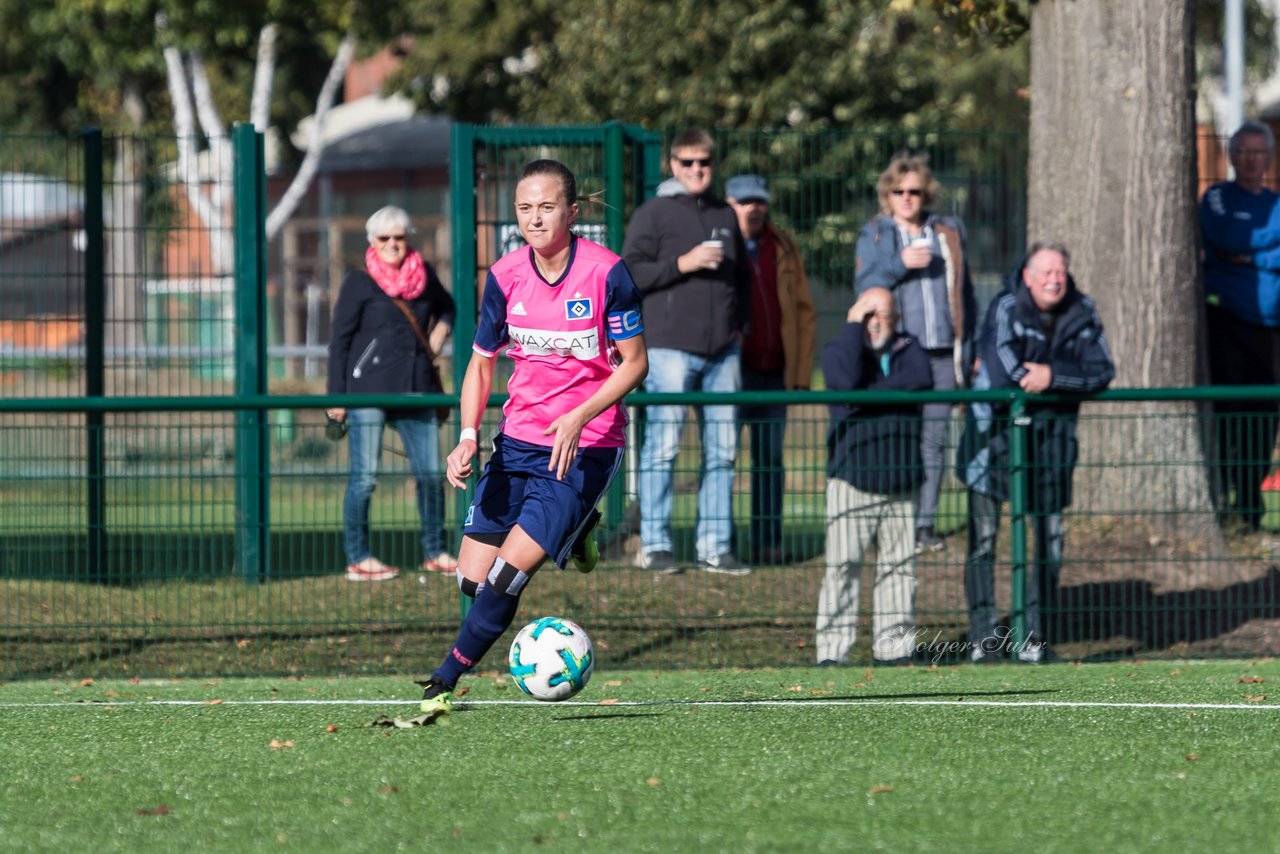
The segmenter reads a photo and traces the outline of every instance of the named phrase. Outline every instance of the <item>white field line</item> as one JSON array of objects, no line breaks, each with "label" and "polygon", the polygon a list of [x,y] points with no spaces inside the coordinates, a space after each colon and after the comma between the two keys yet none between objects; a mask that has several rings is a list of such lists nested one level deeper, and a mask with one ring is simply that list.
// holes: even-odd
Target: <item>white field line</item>
[{"label": "white field line", "polygon": [[[922,706],[1000,708],[1087,708],[1229,711],[1230,710],[1280,712],[1280,704],[1236,703],[1162,703],[1030,700],[1026,701],[885,699],[869,700],[811,700],[616,701],[612,702],[565,701],[554,703],[541,703],[530,700],[456,700],[456,707],[460,709],[485,706],[516,706],[554,708],[577,707],[624,708],[649,707],[785,707],[810,709],[857,706]],[[171,706],[186,707],[219,706],[383,706],[416,705],[417,701],[345,699],[318,699],[296,700],[267,699],[263,700],[104,700],[57,702],[0,703],[0,708],[23,709],[54,708],[103,708]]]}]

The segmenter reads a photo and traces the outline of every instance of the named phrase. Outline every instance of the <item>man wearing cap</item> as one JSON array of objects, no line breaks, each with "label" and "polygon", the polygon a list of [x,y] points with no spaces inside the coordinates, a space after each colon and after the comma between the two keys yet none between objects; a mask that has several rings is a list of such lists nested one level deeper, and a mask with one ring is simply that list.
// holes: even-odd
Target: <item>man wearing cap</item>
[{"label": "man wearing cap", "polygon": [[[743,391],[779,391],[811,388],[815,343],[816,315],[804,266],[795,239],[769,222],[769,208],[771,197],[765,177],[754,174],[732,176],[726,183],[726,197],[736,214],[752,268],[751,326],[742,346],[741,365]],[[753,563],[770,564],[789,563],[792,556],[784,552],[782,542],[782,520],[784,485],[783,446],[787,410],[784,404],[739,407],[739,420],[747,425],[752,464],[750,543]]]}]

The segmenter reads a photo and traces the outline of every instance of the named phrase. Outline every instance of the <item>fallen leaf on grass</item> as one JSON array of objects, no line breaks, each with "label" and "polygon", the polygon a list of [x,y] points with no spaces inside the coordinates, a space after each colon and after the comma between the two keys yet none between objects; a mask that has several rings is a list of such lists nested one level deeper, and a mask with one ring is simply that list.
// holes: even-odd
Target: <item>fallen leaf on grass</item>
[{"label": "fallen leaf on grass", "polygon": [[893,787],[888,785],[877,785],[872,787],[868,790],[868,794],[873,794],[890,793],[893,791]]},{"label": "fallen leaf on grass", "polygon": [[829,690],[821,689],[810,689],[808,693],[811,695],[827,695],[833,693]]},{"label": "fallen leaf on grass", "polygon": [[1249,676],[1238,679],[1239,683],[1246,684],[1259,684],[1265,681],[1263,677]]},{"label": "fallen leaf on grass", "polygon": [[383,787],[378,790],[379,794],[387,795],[392,794],[396,794],[400,790],[392,785],[388,785]]},{"label": "fallen leaf on grass", "polygon": [[75,783],[83,782],[85,779],[85,777],[81,775],[73,775],[68,778],[68,782]]},{"label": "fallen leaf on grass", "polygon": [[622,685],[621,680],[610,680],[605,682],[606,687],[618,687]]},{"label": "fallen leaf on grass", "polygon": [[91,678],[85,678],[79,681],[80,687],[88,687],[94,685],[94,680]]},{"label": "fallen leaf on grass", "polygon": [[219,705],[224,703],[224,700],[220,699],[215,699],[211,700],[207,700],[204,704],[209,705]]},{"label": "fallen leaf on grass", "polygon": [[1267,699],[1267,695],[1263,694],[1259,695],[1247,694],[1242,698],[1248,702],[1259,702],[1263,701]]},{"label": "fallen leaf on grass", "polygon": [[336,725],[328,725],[326,728],[326,732],[331,733],[336,733],[338,729]]},{"label": "fallen leaf on grass", "polygon": [[800,692],[804,690],[803,686],[797,685],[792,685],[787,690],[791,692]]},{"label": "fallen leaf on grass", "polygon": [[294,742],[291,740],[282,741],[274,738],[270,743],[269,747],[273,750],[290,749],[294,747]]},{"label": "fallen leaf on grass", "polygon": [[598,705],[605,706],[617,705],[621,701],[616,698],[607,698],[599,701]]},{"label": "fallen leaf on grass", "polygon": [[649,786],[654,787],[661,785],[661,780],[655,777],[651,777],[646,781]]},{"label": "fallen leaf on grass", "polygon": [[401,719],[385,715],[380,715],[371,722],[370,726],[391,729],[408,729],[416,727],[429,726],[435,724],[446,725],[450,722],[447,713],[438,710],[408,719]]},{"label": "fallen leaf on grass", "polygon": [[1187,761],[1192,762],[1198,761],[1201,757],[1197,754],[1188,754],[1184,757]]},{"label": "fallen leaf on grass", "polygon": [[161,816],[169,814],[171,810],[168,805],[162,804],[158,806],[150,808],[144,808],[136,809],[135,813],[140,816]]}]

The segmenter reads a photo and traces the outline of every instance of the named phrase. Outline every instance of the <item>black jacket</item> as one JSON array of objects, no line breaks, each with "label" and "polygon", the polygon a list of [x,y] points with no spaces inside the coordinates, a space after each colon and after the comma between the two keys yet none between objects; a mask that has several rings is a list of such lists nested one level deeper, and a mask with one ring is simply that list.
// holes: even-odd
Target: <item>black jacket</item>
[{"label": "black jacket", "polygon": [[[344,278],[333,314],[328,363],[328,393],[340,394],[433,393],[442,391],[439,375],[408,320],[391,299],[364,271],[352,271]],[[452,326],[455,314],[454,301],[442,285],[433,267],[427,263],[427,285],[420,297],[405,301],[428,338],[432,325],[442,321]]]},{"label": "black jacket", "polygon": [[[646,345],[650,348],[669,348],[706,356],[718,355],[733,342],[736,334],[747,330],[751,303],[751,263],[733,210],[727,203],[708,193],[698,197],[683,195],[650,199],[636,210],[627,228],[622,256],[643,296],[642,306]],[[680,274],[676,259],[703,241],[712,238],[724,241],[725,260],[717,269]]]},{"label": "black jacket", "polygon": [[[1005,288],[990,304],[978,343],[981,366],[973,385],[974,389],[1015,388],[1026,373],[1023,362],[1049,364],[1053,372],[1049,393],[1092,393],[1105,389],[1115,376],[1114,366],[1093,301],[1078,290],[1069,276],[1067,294],[1059,305],[1049,333],[1018,268],[1006,279]],[[1031,483],[1028,499],[1030,512],[1057,513],[1071,504],[1073,470],[1078,457],[1076,429],[1080,400],[1029,405],[1026,412],[1030,417],[1027,451]],[[1008,404],[970,403],[956,460],[957,475],[970,489],[1007,501],[1010,493]]]},{"label": "black jacket", "polygon": [[[865,406],[833,405],[829,407],[830,425],[827,439],[828,455],[827,476],[846,481],[861,491],[879,494],[895,494],[912,490],[923,481],[924,471],[920,452],[921,410],[920,405],[898,406]],[[926,390],[932,388],[932,374],[928,355],[910,337],[898,335],[889,343],[889,375],[882,372],[880,355],[865,346],[863,323],[847,323],[838,337],[825,345],[821,357],[826,387],[830,390]]]}]

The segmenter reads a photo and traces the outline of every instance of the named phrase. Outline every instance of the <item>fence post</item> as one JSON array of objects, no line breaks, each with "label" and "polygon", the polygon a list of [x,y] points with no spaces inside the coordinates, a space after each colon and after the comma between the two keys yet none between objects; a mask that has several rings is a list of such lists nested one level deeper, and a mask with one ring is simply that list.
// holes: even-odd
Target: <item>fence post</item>
[{"label": "fence post", "polygon": [[[234,168],[235,292],[235,393],[237,397],[266,394],[266,293],[265,164],[262,134],[249,124],[239,122],[233,130]],[[267,575],[269,536],[269,448],[266,410],[237,410],[235,435],[236,553],[237,567],[245,583],[257,583]]]},{"label": "fence post", "polygon": [[[456,309],[456,317],[453,335],[453,369],[455,393],[460,393],[471,353],[471,344],[475,338],[477,310],[477,253],[475,181],[475,126],[468,123],[454,123],[451,128],[450,175],[450,198],[452,209],[452,241],[453,293]],[[471,495],[471,489],[454,491],[459,520],[465,518]],[[459,592],[459,614],[465,618],[471,600]],[[447,446],[455,441],[455,437],[446,436]]]},{"label": "fence post", "polygon": [[1026,413],[1026,395],[1020,392],[1015,395],[1011,408],[1010,451],[1010,518],[1012,641],[1015,654],[1026,640],[1026,619],[1025,606],[1027,575],[1027,545],[1026,516],[1028,500],[1027,432],[1032,420]]},{"label": "fence post", "polygon": [[[103,141],[101,128],[89,128],[82,133],[82,147],[84,182],[84,225],[86,240],[84,257],[85,391],[86,397],[102,397],[105,393],[105,344],[106,302],[103,193],[104,182]],[[99,582],[108,580],[106,540],[104,412],[88,412],[86,416],[86,497],[87,577]]]}]

